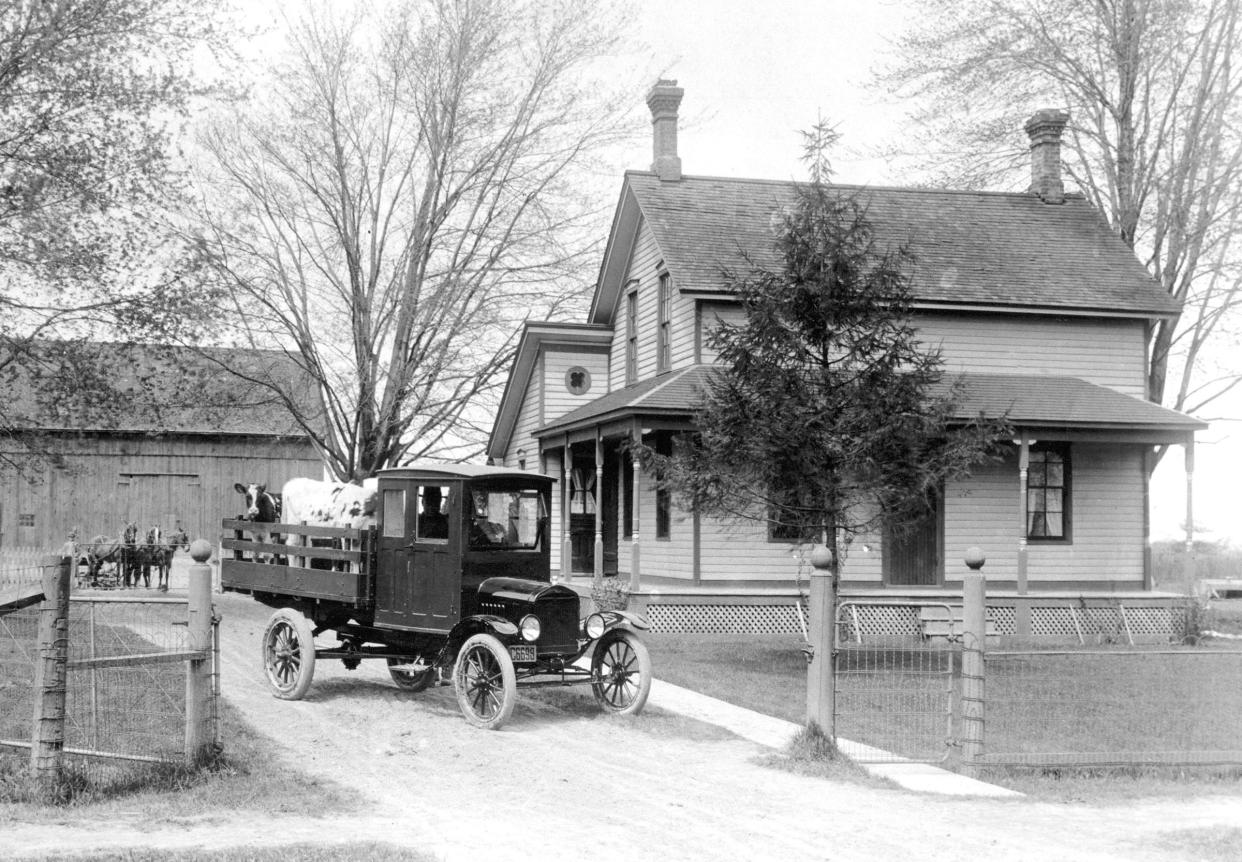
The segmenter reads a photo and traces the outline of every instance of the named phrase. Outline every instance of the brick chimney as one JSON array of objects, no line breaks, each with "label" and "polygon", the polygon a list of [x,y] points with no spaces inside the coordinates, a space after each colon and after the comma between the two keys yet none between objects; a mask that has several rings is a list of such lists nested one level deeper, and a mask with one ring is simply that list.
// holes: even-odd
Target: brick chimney
[{"label": "brick chimney", "polygon": [[1026,123],[1024,128],[1030,139],[1032,174],[1032,183],[1029,190],[1047,203],[1059,204],[1064,202],[1065,194],[1061,168],[1061,137],[1069,118],[1068,113],[1055,109],[1045,109],[1036,112]]},{"label": "brick chimney", "polygon": [[646,100],[652,115],[653,133],[653,163],[651,169],[663,181],[678,181],[682,178],[680,158],[677,153],[677,135],[678,109],[684,93],[683,89],[676,86],[676,80],[659,79],[649,92]]}]

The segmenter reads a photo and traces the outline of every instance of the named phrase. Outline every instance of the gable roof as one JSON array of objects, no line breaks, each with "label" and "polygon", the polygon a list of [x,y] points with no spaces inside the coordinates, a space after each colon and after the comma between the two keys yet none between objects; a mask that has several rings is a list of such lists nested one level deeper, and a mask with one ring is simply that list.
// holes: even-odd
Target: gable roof
[{"label": "gable roof", "polygon": [[[994,418],[1006,415],[1013,426],[1072,431],[1122,431],[1180,435],[1208,427],[1206,423],[1154,403],[1073,377],[967,372],[957,376],[946,373],[935,390],[944,391],[957,379],[964,384],[954,417],[964,422],[981,415]],[[702,364],[670,372],[606,394],[546,424],[535,432],[538,437],[551,436],[631,416],[693,417],[713,376],[722,372],[721,367]]]},{"label": "gable roof", "polygon": [[[917,307],[1002,307],[1058,313],[1081,313],[1164,318],[1178,314],[1181,305],[1161,288],[1091,206],[1079,196],[1071,196],[1061,205],[1048,204],[1031,194],[834,185],[844,194],[857,195],[866,207],[880,248],[907,245],[914,256],[913,285]],[[625,266],[641,222],[648,224],[676,286],[683,292],[724,292],[722,269],[743,269],[742,250],[763,267],[780,268],[773,244],[774,216],[797,201],[795,182],[686,176],[675,182],[664,182],[651,172],[630,171],[626,174],[589,319],[593,323],[610,323],[626,275]]]},{"label": "gable roof", "polygon": [[306,436],[282,401],[264,382],[271,380],[292,396],[307,417],[320,413],[319,395],[313,381],[282,351],[215,348],[196,348],[112,342],[68,342],[46,341],[24,346],[21,361],[6,363],[0,378],[0,396],[5,400],[0,415],[9,426],[34,431],[199,435]]}]

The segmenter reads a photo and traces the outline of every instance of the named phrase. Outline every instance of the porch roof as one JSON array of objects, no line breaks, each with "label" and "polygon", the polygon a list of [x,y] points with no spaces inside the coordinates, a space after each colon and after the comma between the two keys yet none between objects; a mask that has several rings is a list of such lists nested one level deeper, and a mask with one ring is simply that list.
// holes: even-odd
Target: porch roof
[{"label": "porch roof", "polygon": [[[1166,442],[1170,436],[1180,438],[1207,427],[1206,423],[1168,408],[1075,377],[967,372],[955,377],[947,374],[940,387],[945,389],[960,378],[964,389],[955,417],[966,422],[980,415],[991,417],[1006,415],[1013,426],[1049,432],[1121,432],[1138,435],[1153,442]],[[545,438],[630,418],[692,419],[718,366],[699,364],[669,372],[606,394],[546,424],[535,432],[536,437]]]}]

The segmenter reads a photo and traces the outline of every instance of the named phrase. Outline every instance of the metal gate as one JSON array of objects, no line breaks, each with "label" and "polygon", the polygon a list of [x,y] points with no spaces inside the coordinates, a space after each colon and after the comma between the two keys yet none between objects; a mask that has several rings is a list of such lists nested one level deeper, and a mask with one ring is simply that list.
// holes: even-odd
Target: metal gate
[{"label": "metal gate", "polygon": [[839,745],[854,759],[863,762],[944,762],[955,754],[955,707],[960,665],[961,630],[959,609],[956,617],[949,605],[938,603],[890,603],[874,601],[847,601],[838,605],[834,632],[835,727]]}]

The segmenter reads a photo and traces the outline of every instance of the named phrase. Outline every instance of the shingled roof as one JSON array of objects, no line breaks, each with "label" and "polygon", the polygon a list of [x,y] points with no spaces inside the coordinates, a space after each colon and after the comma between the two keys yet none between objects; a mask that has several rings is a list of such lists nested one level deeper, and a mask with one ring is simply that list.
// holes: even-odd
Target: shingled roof
[{"label": "shingled roof", "polygon": [[[841,194],[857,196],[865,205],[880,247],[907,246],[914,255],[913,288],[918,304],[931,307],[1002,306],[1057,312],[1088,312],[1158,317],[1177,314],[1180,304],[1159,286],[1093,208],[1077,195],[1052,205],[1031,194],[838,185]],[[689,176],[668,183],[647,172],[627,172],[610,243],[623,256],[629,247],[624,234],[637,229],[636,214],[649,225],[676,286],[684,292],[723,291],[722,269],[744,270],[743,250],[764,267],[779,268],[772,229],[778,215],[796,202],[796,186],[793,182]],[[609,323],[624,276],[606,256],[590,320],[594,323]]]},{"label": "shingled roof", "polygon": [[[980,415],[993,418],[1004,416],[1016,427],[1036,427],[1044,429],[1166,432],[1177,435],[1208,427],[1206,423],[1159,405],[1072,377],[968,372],[957,376],[947,374],[935,390],[944,391],[957,379],[964,384],[955,416],[966,422]],[[704,394],[712,376],[723,371],[719,367],[702,364],[664,374],[606,394],[550,422],[538,430],[535,435],[544,437],[631,416],[692,417]]]},{"label": "shingled roof", "polygon": [[288,436],[306,436],[284,404],[265,382],[277,383],[283,391],[291,393],[306,416],[318,415],[319,397],[312,381],[282,351],[262,350],[187,348],[159,345],[94,342],[80,343],[47,341],[24,346],[21,361],[5,363],[0,378],[0,421],[15,428],[48,432]]}]

